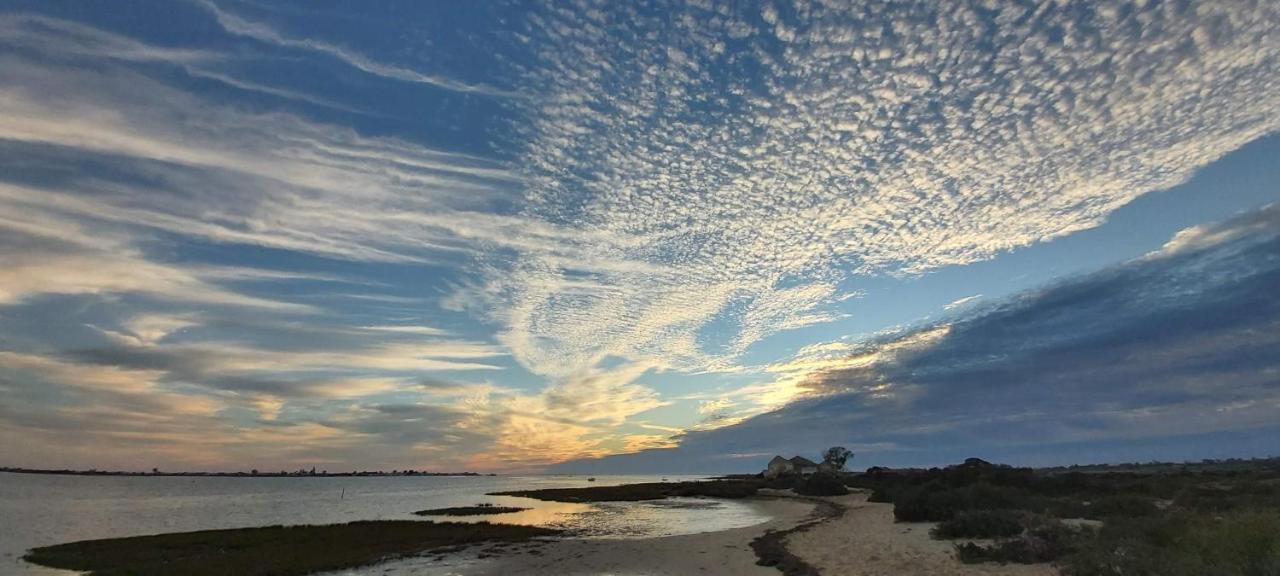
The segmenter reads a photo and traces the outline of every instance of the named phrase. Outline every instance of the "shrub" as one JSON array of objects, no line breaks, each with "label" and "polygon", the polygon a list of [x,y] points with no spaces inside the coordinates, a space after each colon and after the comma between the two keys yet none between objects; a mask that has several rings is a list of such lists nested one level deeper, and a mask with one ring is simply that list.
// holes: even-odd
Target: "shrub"
[{"label": "shrub", "polygon": [[1029,564],[1054,561],[1072,552],[1079,547],[1081,541],[1091,537],[1091,532],[1084,530],[1075,530],[1055,520],[1045,520],[1038,523],[1018,537],[987,546],[968,543],[956,545],[957,558],[966,563],[991,562]]},{"label": "shrub", "polygon": [[941,523],[930,531],[935,538],[944,539],[967,538],[1004,538],[1018,535],[1023,532],[1022,519],[1023,514],[1010,510],[971,510],[959,512],[951,519]]},{"label": "shrub", "polygon": [[793,487],[794,491],[798,494],[812,496],[835,496],[849,494],[848,490],[842,481],[836,475],[819,473],[798,480]]},{"label": "shrub", "polygon": [[947,488],[931,482],[892,495],[895,506],[894,513],[897,521],[914,522],[937,522],[949,520],[961,511],[975,510],[1028,509],[1026,494],[1015,488],[994,486],[990,484],[980,483],[958,488]]},{"label": "shrub", "polygon": [[1083,509],[1083,516],[1087,518],[1101,519],[1119,516],[1129,518],[1144,517],[1156,514],[1159,510],[1152,500],[1140,496],[1126,495],[1115,495],[1104,497]]},{"label": "shrub", "polygon": [[1119,518],[1107,522],[1098,536],[1063,561],[1063,574],[1070,576],[1098,576],[1120,574],[1135,576],[1196,576],[1210,574],[1217,576],[1273,576],[1280,573],[1280,510],[1234,512],[1223,516],[1182,512],[1128,520]]}]

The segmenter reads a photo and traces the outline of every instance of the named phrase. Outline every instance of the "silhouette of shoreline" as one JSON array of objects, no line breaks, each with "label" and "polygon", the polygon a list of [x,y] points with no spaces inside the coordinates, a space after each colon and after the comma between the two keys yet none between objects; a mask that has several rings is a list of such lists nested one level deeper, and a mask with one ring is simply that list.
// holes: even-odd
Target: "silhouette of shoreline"
[{"label": "silhouette of shoreline", "polygon": [[288,471],[184,472],[170,472],[155,470],[147,472],[141,471],[50,469],[40,469],[9,467],[0,467],[0,472],[24,474],[63,475],[78,476],[131,476],[154,477],[337,477],[390,477],[413,476],[464,476],[468,477],[497,476],[493,473],[461,472],[435,472],[411,470],[334,472],[309,470]]}]

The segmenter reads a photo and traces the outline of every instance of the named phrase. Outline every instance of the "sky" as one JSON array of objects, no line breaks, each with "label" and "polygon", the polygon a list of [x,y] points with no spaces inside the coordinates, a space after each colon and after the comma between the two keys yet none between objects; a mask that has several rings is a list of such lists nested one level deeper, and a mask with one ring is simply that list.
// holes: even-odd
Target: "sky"
[{"label": "sky", "polygon": [[814,456],[831,444],[855,450],[852,466],[944,464],[971,456],[1031,465],[1280,455],[1280,46],[1280,4],[1264,0],[1215,2],[869,2],[329,2],[220,0],[108,3],[0,0],[0,437],[0,466],[171,470],[404,469],[587,473],[754,472],[776,453]]}]

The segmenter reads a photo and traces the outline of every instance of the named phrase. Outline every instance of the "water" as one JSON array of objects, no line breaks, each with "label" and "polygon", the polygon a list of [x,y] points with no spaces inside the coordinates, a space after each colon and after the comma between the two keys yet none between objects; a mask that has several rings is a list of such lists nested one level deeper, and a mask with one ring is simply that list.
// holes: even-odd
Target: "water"
[{"label": "water", "polygon": [[[70,572],[43,569],[21,561],[22,553],[33,547],[89,539],[279,524],[324,524],[383,519],[424,519],[411,514],[416,510],[490,502],[500,505],[533,508],[526,512],[478,517],[453,517],[451,521],[490,521],[566,528],[588,538],[648,537],[703,532],[750,526],[769,519],[751,503],[696,499],[676,499],[653,502],[583,504],[546,502],[514,497],[485,496],[486,492],[542,488],[592,486],[661,481],[661,476],[603,476],[589,484],[584,476],[262,478],[258,477],[126,477],[37,475],[0,473],[0,574],[66,575]],[[345,574],[380,573],[389,566],[380,566],[378,570],[355,570]],[[699,478],[668,476],[672,482]]]}]

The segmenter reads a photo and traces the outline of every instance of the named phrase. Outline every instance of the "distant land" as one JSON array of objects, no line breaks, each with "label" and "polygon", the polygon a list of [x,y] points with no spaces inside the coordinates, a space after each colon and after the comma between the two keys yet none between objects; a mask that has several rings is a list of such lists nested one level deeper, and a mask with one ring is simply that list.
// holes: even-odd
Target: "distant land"
[{"label": "distant land", "polygon": [[14,467],[0,467],[0,472],[31,474],[93,476],[136,476],[177,477],[377,477],[400,476],[497,476],[493,473],[484,474],[473,472],[434,472],[413,470],[369,471],[334,472],[310,470],[284,471],[261,471],[257,470],[229,472],[168,472],[155,469],[151,471],[113,471],[92,469],[84,470],[62,469],[37,469]]}]

